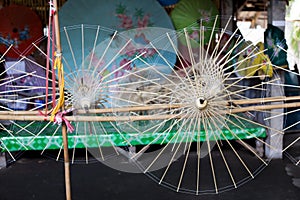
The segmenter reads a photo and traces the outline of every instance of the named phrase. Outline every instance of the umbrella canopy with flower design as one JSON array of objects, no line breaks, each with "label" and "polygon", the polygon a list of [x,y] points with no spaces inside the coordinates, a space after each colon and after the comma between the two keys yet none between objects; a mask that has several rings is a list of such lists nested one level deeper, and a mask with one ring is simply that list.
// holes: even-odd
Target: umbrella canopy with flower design
[{"label": "umbrella canopy with flower design", "polygon": [[[134,45],[139,44],[139,47],[134,48],[141,50],[146,48],[140,48],[140,46],[147,46],[149,43],[159,39],[166,32],[174,30],[172,22],[170,18],[162,6],[155,0],[140,1],[138,0],[129,0],[125,1],[117,0],[107,1],[91,0],[87,2],[83,0],[70,0],[63,5],[59,12],[60,16],[60,25],[62,30],[66,27],[76,26],[81,24],[85,25],[90,24],[98,25],[102,28],[106,29],[108,31],[100,31],[96,39],[95,36],[97,31],[91,31],[91,29],[71,29],[65,34],[63,33],[61,37],[61,41],[63,48],[65,65],[70,65],[71,69],[76,63],[79,64],[84,63],[85,57],[81,56],[83,50],[85,55],[91,55],[91,47],[100,45],[110,40],[113,36],[115,31],[121,32],[122,34],[118,34],[119,38],[115,37],[112,41],[112,45],[106,55],[113,54],[112,57],[116,52],[111,50],[120,47],[118,40],[123,40],[119,37],[131,38]],[[176,55],[172,55],[173,64],[176,62]],[[93,55],[94,59],[103,57],[100,55]],[[66,69],[66,73],[72,70]],[[103,60],[102,62],[107,62],[107,60]],[[71,53],[71,48],[74,51]]]}]

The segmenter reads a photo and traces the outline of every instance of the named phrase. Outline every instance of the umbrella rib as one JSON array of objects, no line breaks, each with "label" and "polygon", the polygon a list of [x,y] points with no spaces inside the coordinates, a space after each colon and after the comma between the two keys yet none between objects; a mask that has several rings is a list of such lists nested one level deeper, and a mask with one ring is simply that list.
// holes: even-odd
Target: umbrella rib
[{"label": "umbrella rib", "polygon": [[[223,160],[227,170],[233,183],[235,188],[237,188],[237,185],[234,178],[232,173],[227,162],[222,150],[218,141],[215,134],[213,134],[215,140],[219,150],[221,154],[221,156]],[[217,127],[218,131],[221,132],[223,131],[221,129],[218,125]],[[212,120],[214,120],[213,118]],[[210,126],[211,128],[211,125]]]},{"label": "umbrella rib", "polygon": [[[69,36],[68,32],[66,27],[64,27],[64,32],[66,36],[67,41],[69,48],[70,51],[72,56],[74,65],[76,69],[78,68],[74,53],[71,42]],[[72,70],[70,67],[70,71],[72,71]]]},{"label": "umbrella rib", "polygon": [[212,156],[210,142],[210,138],[208,134],[209,132],[206,125],[208,125],[205,123],[208,123],[209,126],[209,123],[208,122],[205,122],[205,118],[206,117],[202,116],[202,122],[204,130],[206,134],[206,140],[208,148],[209,159],[210,161],[211,170],[213,178],[215,190],[216,193],[218,193],[218,189],[216,177],[215,172]]},{"label": "umbrella rib", "polygon": [[182,181],[184,174],[186,168],[187,162],[189,155],[190,150],[193,139],[194,131],[195,133],[196,126],[194,126],[192,133],[191,131],[192,125],[194,121],[198,121],[196,120],[200,117],[200,113],[197,113],[196,117],[195,117],[191,120],[189,121],[191,121],[188,129],[188,133],[190,133],[190,139],[188,146],[188,147],[185,158],[180,177],[177,188],[177,192],[178,192],[182,183]]},{"label": "umbrella rib", "polygon": [[84,70],[84,65],[85,55],[84,51],[85,47],[84,38],[84,31],[83,24],[81,24],[81,40],[82,50],[81,48],[82,54],[82,61],[81,66],[83,72]]},{"label": "umbrella rib", "polygon": [[98,38],[100,27],[98,24],[96,34],[95,33],[95,38],[92,51],[91,54],[90,62],[89,63],[88,70],[90,70],[93,58],[94,58],[95,51]]}]

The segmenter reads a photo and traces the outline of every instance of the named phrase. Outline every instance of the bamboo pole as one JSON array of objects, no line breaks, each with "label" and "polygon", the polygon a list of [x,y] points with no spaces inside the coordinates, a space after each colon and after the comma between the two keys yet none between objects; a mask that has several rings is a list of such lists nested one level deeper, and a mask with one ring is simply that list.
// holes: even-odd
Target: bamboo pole
[{"label": "bamboo pole", "polygon": [[[71,200],[71,190],[70,171],[70,163],[69,159],[68,146],[67,129],[66,125],[63,121],[62,126],[62,135],[63,139],[64,155],[64,161],[65,177],[66,200]],[[54,14],[55,29],[56,45],[56,50],[58,54],[62,54],[62,50],[60,40],[60,30],[58,12],[58,7],[57,0],[54,0],[53,3],[55,9],[56,7],[56,11]],[[60,85],[61,84],[62,80],[60,80],[60,76],[58,81]],[[64,110],[64,101],[62,105],[62,110]],[[65,97],[61,97],[59,98],[63,98]]]},{"label": "bamboo pole", "polygon": [[[165,114],[163,115],[152,115],[130,116],[96,116],[83,115],[65,116],[65,117],[68,121],[79,122],[99,122],[120,121],[130,121],[153,120],[161,120],[168,119],[181,118],[182,116],[183,115],[171,114]],[[300,109],[300,102],[295,102],[295,103],[273,104],[269,105],[265,105],[251,106],[228,109],[223,111],[223,114],[228,114],[241,113],[251,111],[257,111],[277,109],[284,108],[292,108],[299,107]],[[0,114],[0,120],[5,120],[28,121],[48,121],[50,120],[50,116],[33,115],[14,115]]]},{"label": "bamboo pole", "polygon": [[273,110],[272,109],[290,108],[294,108],[296,107],[300,108],[300,102],[294,102],[296,103],[292,103],[276,104],[266,105],[252,106],[236,108],[227,110],[227,113],[238,113],[252,111]]},{"label": "bamboo pole", "polygon": [[[167,109],[174,109],[179,108],[183,106],[182,104],[173,104],[175,105],[169,104],[152,104],[154,105],[138,106],[123,107],[117,108],[109,108],[93,109],[89,109],[88,112],[90,114],[102,114],[106,113],[123,112],[127,112],[144,111],[148,110]],[[40,113],[40,111],[0,111],[0,115],[39,115]],[[85,114],[87,113],[86,110],[76,110],[75,113],[78,114]]]},{"label": "bamboo pole", "polygon": [[275,96],[273,97],[261,98],[245,99],[238,100],[234,100],[228,101],[237,105],[248,104],[266,103],[276,102],[284,101],[286,101],[300,100],[300,96]]},{"label": "bamboo pole", "polygon": [[[151,110],[166,109],[174,109],[179,108],[187,105],[177,104],[152,104],[154,105],[136,106],[125,107],[115,108],[89,109],[89,114],[98,114],[122,112],[131,112]],[[240,105],[247,104],[268,103],[275,102],[280,102],[284,101],[284,102],[296,100],[300,100],[300,96],[293,96],[289,97],[283,96],[278,96],[280,97],[259,98],[240,100],[229,100],[228,104]],[[296,101],[295,103],[288,103],[278,104],[270,106],[271,105],[261,105],[255,107],[251,106],[231,109],[231,113],[233,112],[237,113],[238,112],[245,112],[253,110],[254,108],[258,108],[261,110],[268,110],[278,108],[288,108],[299,107],[299,105]],[[3,115],[7,116],[10,115],[23,115],[27,116],[26,119],[31,115],[36,115],[37,117],[33,117],[32,120],[43,120],[44,117],[38,117],[40,111],[0,111],[0,116]],[[86,110],[76,110],[74,115],[81,114],[86,114]],[[6,118],[13,120],[23,120],[20,118]],[[2,116],[1,119],[5,119]],[[48,120],[46,116],[45,120]]]}]

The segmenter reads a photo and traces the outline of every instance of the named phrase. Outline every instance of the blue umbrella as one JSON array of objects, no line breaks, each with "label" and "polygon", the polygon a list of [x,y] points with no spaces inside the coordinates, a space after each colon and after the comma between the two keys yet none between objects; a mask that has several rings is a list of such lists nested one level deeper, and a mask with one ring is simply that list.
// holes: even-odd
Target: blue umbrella
[{"label": "blue umbrella", "polygon": [[163,6],[171,6],[176,4],[180,1],[178,0],[158,0],[159,3]]},{"label": "blue umbrella", "polygon": [[[134,37],[135,42],[143,42],[143,37],[138,38],[134,36],[141,35],[141,30],[150,27],[160,27],[167,31],[174,30],[174,28],[171,20],[162,6],[155,0],[140,1],[136,0],[121,1],[121,0],[106,1],[102,0],[92,0],[88,1],[80,0],[70,0],[65,3],[59,11],[60,21],[60,27],[62,32],[61,37],[61,42],[63,49],[64,61],[70,68],[66,68],[66,73],[70,72],[77,66],[82,64],[85,59],[85,56],[91,53],[91,49],[112,36],[115,30],[122,32],[124,37]],[[147,41],[152,41],[154,40],[163,34],[160,29],[158,32],[152,31],[152,35],[147,34]],[[175,64],[176,56],[175,54],[168,60],[173,60]],[[136,34],[132,34],[131,29],[136,29]],[[93,25],[100,25],[100,30],[99,33],[96,26]],[[87,25],[91,23],[91,27]],[[129,34],[127,36],[123,34]]]}]

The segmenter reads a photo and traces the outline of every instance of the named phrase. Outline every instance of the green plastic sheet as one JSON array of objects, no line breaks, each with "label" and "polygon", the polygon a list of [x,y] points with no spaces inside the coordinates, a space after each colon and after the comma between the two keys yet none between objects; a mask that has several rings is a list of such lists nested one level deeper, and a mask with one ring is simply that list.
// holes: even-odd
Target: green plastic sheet
[{"label": "green plastic sheet", "polygon": [[[256,137],[262,138],[266,136],[266,129],[246,121],[244,122],[234,122],[234,124],[228,124],[228,128],[223,128],[221,132],[217,130],[206,133],[203,131],[199,132],[179,132],[176,126],[170,131],[164,131],[156,133],[152,133],[150,132],[141,134],[133,133],[126,133],[118,131],[108,123],[101,124],[106,128],[106,133],[89,134],[76,132],[68,134],[68,142],[69,148],[95,148],[100,146],[104,147],[113,146],[127,146],[129,140],[131,145],[162,144],[170,142],[175,143],[179,141],[188,142],[192,136],[192,141],[196,142],[197,141],[216,140],[226,140],[248,139]],[[20,131],[20,127],[18,127],[19,131],[16,135],[9,134],[5,131],[1,131],[0,135],[2,151],[40,150],[49,149],[58,149],[62,148],[63,139],[61,133],[61,128],[56,125],[48,125],[42,132],[41,130],[48,123],[44,122],[41,122],[36,125],[31,126],[26,130],[31,129],[36,134],[34,135],[29,134],[28,131]],[[25,122],[18,125],[25,127],[30,122]],[[12,130],[16,133],[15,127],[7,127],[8,130]],[[169,127],[170,123],[166,123],[165,127]]]}]

